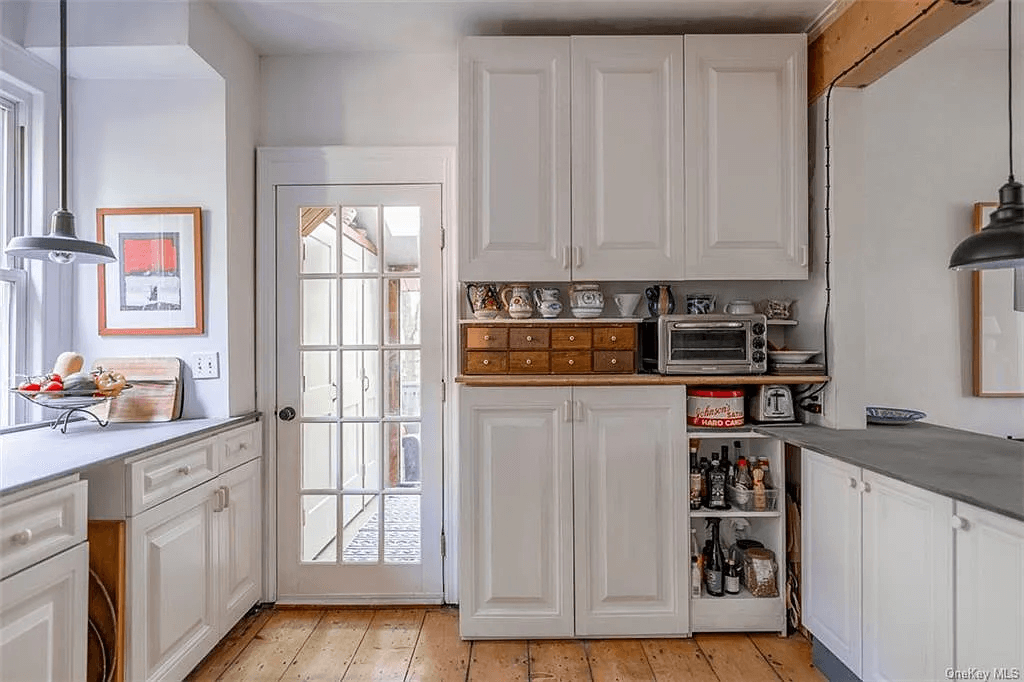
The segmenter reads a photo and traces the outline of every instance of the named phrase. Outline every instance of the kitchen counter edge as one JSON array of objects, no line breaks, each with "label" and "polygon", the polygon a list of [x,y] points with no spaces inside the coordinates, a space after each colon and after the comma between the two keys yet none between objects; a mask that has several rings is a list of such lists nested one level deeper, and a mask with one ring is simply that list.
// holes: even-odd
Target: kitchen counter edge
[{"label": "kitchen counter edge", "polygon": [[917,423],[900,426],[869,425],[866,429],[840,430],[813,425],[774,427],[767,425],[754,427],[754,431],[950,498],[1024,522],[1024,442],[924,423]]},{"label": "kitchen counter edge", "polygon": [[610,373],[610,374],[553,374],[547,375],[535,374],[457,375],[455,382],[467,386],[486,387],[572,386],[695,385],[757,385],[780,384],[816,384],[829,382],[829,377],[824,375],[676,375]]},{"label": "kitchen counter edge", "polygon": [[[114,460],[130,458],[142,454],[146,455],[205,438],[230,429],[259,421],[262,417],[261,412],[256,411],[232,417],[191,419],[157,423],[121,423],[99,430],[92,421],[75,422],[70,425],[68,434],[62,434],[44,424],[38,428],[7,434],[0,436],[0,497],[6,497],[30,487],[72,474],[79,473],[93,466]],[[50,453],[54,444],[72,444],[77,454],[73,459],[47,459],[38,457],[40,448]],[[18,458],[35,458],[34,467],[18,467]],[[89,450],[89,441],[97,442],[94,436],[102,436],[102,446]],[[123,446],[110,443],[115,434],[125,437]],[[30,451],[25,447],[30,441],[38,445]],[[76,426],[83,430],[91,427],[95,430],[75,432]],[[162,433],[172,434],[163,438]]]}]

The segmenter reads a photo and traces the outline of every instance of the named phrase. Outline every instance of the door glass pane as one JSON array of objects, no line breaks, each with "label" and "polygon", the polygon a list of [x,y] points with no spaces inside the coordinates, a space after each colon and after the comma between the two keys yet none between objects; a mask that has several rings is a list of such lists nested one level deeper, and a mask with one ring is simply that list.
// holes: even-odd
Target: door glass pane
[{"label": "door glass pane", "polygon": [[387,477],[387,487],[392,488],[400,487],[419,489],[421,484],[421,455],[420,422],[387,422],[385,426],[385,442],[387,454],[385,470]]},{"label": "door glass pane", "polygon": [[302,389],[302,417],[320,417],[336,415],[338,392],[336,381],[336,369],[337,355],[336,351],[302,351],[301,355]]},{"label": "door glass pane", "polygon": [[386,323],[385,327],[386,343],[390,345],[418,345],[420,341],[420,278],[385,279],[386,302]]},{"label": "door glass pane", "polygon": [[337,242],[337,219],[336,210],[332,207],[304,207],[300,209],[301,259],[301,273],[336,273],[338,265]]},{"label": "door glass pane", "polygon": [[385,500],[384,554],[384,563],[419,563],[421,559],[420,504],[420,495],[386,495]]},{"label": "door glass pane", "polygon": [[380,422],[371,423],[343,423],[342,428],[342,486],[343,490],[366,489],[378,490],[380,486]]},{"label": "door glass pane", "polygon": [[347,417],[375,417],[380,415],[380,388],[378,351],[367,351],[342,351],[342,369],[343,385],[341,393],[342,399],[342,416]]},{"label": "door glass pane", "polygon": [[379,563],[380,534],[379,511],[380,496],[361,496],[345,495],[346,518],[352,510],[352,517],[346,523],[343,535],[343,563]]},{"label": "door glass pane", "polygon": [[405,416],[412,417],[419,416],[420,408],[420,350],[404,350],[402,351],[384,351],[384,357],[386,400],[385,416]]},{"label": "door glass pane", "polygon": [[301,495],[302,515],[301,560],[307,562],[319,562],[332,563],[336,562],[337,497],[333,495]]},{"label": "door glass pane", "polygon": [[376,279],[357,278],[342,280],[342,343],[346,345],[370,345],[379,343],[379,317],[380,305],[379,301],[380,281]]},{"label": "door glass pane", "polygon": [[386,272],[392,273],[403,272],[414,272],[420,270],[420,208],[416,206],[388,206],[383,208],[385,243]]},{"label": "door glass pane", "polygon": [[337,343],[337,319],[336,315],[337,305],[337,281],[330,279],[307,279],[301,281],[301,300],[302,333],[301,344],[306,345],[333,345]]},{"label": "door glass pane", "polygon": [[377,207],[346,207],[341,208],[342,226],[342,273],[374,273],[379,271],[380,232]]},{"label": "door glass pane", "polygon": [[333,489],[337,487],[338,452],[337,427],[336,423],[304,423],[302,427],[302,488],[307,489]]}]

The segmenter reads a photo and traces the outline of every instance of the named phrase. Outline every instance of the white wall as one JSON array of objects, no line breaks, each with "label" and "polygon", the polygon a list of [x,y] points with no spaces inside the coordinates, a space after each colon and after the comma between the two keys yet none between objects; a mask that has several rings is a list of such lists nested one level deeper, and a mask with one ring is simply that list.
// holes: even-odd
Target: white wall
[{"label": "white wall", "polygon": [[411,145],[454,145],[457,141],[458,99],[457,54],[453,52],[438,54],[366,54],[261,58],[261,146],[375,145],[388,146]]},{"label": "white wall", "polygon": [[[1004,37],[1005,5],[997,3],[863,91],[865,170],[865,194],[862,234],[864,249],[862,286],[865,303],[865,393],[870,404],[916,408],[927,412],[929,422],[997,435],[1024,436],[1024,398],[980,398],[972,396],[971,275],[947,270],[948,259],[956,244],[972,231],[972,205],[979,201],[994,201],[1007,173],[1006,75]],[[1024,116],[1024,90],[1020,90],[1014,105],[1020,121]],[[965,44],[964,35],[988,36],[989,41]],[[1015,58],[1015,73],[1024,73],[1024,57]],[[1018,130],[1017,158],[1023,160],[1020,126]],[[1017,31],[1018,45],[1024,44],[1024,31]],[[978,30],[990,21],[993,30]]]},{"label": "white wall", "polygon": [[[156,80],[85,80],[72,82],[71,148],[72,206],[78,218],[78,235],[94,240],[96,208],[155,206],[203,206],[203,258],[206,330],[203,336],[151,337],[98,336],[96,267],[76,267],[77,281],[74,344],[89,362],[101,356],[176,356],[188,361],[193,351],[218,351],[223,364],[228,352],[227,227],[225,188],[225,87],[222,79]],[[223,369],[220,379],[195,381],[186,368],[184,417],[223,416],[228,414],[229,379]]]}]

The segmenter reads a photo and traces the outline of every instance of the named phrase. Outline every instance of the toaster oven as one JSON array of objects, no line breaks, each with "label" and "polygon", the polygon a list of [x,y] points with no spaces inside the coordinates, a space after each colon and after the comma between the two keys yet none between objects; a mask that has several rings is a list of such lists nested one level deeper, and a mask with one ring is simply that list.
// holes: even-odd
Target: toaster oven
[{"label": "toaster oven", "polygon": [[758,374],[767,372],[767,323],[764,314],[701,314],[697,315],[663,315],[657,318],[645,320],[641,323],[640,339],[641,370],[663,374],[697,375],[704,374]]}]

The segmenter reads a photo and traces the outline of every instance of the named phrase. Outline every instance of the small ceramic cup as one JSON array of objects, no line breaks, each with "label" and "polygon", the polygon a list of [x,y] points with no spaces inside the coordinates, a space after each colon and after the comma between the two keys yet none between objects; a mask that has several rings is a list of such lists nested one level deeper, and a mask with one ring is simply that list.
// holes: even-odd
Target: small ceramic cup
[{"label": "small ceramic cup", "polygon": [[640,301],[641,295],[637,293],[622,293],[614,295],[613,299],[622,317],[631,317]]},{"label": "small ceramic cup", "polygon": [[755,313],[755,307],[752,301],[745,299],[736,299],[729,302],[725,307],[725,312],[728,314],[742,315]]}]

